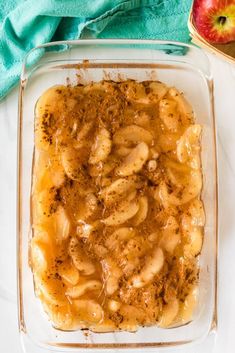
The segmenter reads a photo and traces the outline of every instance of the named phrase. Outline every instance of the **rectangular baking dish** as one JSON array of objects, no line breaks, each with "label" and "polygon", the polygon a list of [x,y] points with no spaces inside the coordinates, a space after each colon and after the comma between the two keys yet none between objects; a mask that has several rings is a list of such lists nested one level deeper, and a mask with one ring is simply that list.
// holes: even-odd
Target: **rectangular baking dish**
[{"label": "rectangular baking dish", "polygon": [[[25,351],[41,352],[40,347],[48,350],[63,352],[105,351],[110,352],[114,349],[131,351],[135,352],[139,348],[150,351],[157,347],[171,347],[193,343],[206,337],[211,331],[216,329],[217,318],[216,311],[217,255],[217,183],[215,123],[213,113],[213,86],[208,59],[200,49],[182,43],[147,40],[79,40],[75,41],[51,43],[33,49],[26,57],[22,72],[19,98],[18,153],[18,226],[17,230],[18,252],[18,293],[19,327]],[[202,197],[205,205],[206,221],[203,249],[200,258],[199,294],[198,303],[192,321],[186,325],[168,329],[162,329],[155,326],[151,327],[140,328],[136,333],[122,332],[108,333],[96,333],[80,331],[70,332],[59,331],[53,328],[34,293],[33,278],[30,267],[29,248],[29,241],[32,235],[30,212],[30,199],[33,155],[34,149],[34,108],[38,99],[46,89],[56,84],[67,84],[88,83],[92,81],[99,81],[103,79],[118,80],[133,79],[138,81],[149,80],[159,80],[182,91],[192,105],[196,115],[196,121],[203,126],[202,143],[203,192]],[[35,63],[36,54],[41,56],[40,62]]]}]

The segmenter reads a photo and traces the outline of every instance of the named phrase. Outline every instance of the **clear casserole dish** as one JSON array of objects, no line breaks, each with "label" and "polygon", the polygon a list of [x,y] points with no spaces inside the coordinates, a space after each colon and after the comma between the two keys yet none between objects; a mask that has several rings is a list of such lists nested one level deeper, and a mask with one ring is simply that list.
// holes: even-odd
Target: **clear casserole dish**
[{"label": "clear casserole dish", "polygon": [[[26,350],[32,347],[42,347],[50,350],[65,351],[100,349],[110,351],[116,348],[120,350],[141,348],[150,349],[156,347],[176,346],[195,342],[202,339],[212,330],[216,329],[217,237],[217,182],[215,126],[213,111],[213,85],[208,60],[201,50],[194,47],[180,43],[155,41],[123,40],[82,40],[78,41],[45,44],[32,50],[26,58],[22,73],[19,100],[19,153],[18,176],[18,276],[19,290],[18,294],[19,314],[19,327]],[[136,333],[127,332],[99,333],[79,331],[63,332],[53,328],[34,293],[34,285],[32,273],[30,268],[29,241],[32,236],[30,201],[32,177],[32,167],[34,151],[34,111],[37,100],[45,90],[54,85],[97,82],[107,78],[114,81],[129,79],[138,81],[159,80],[182,91],[192,106],[195,113],[197,123],[201,124],[203,129],[201,145],[202,149],[201,153],[203,177],[203,188],[202,197],[204,204],[206,216],[206,222],[203,247],[200,257],[199,292],[197,306],[191,321],[185,325],[167,329],[163,329],[156,326],[140,328]],[[38,64],[33,64],[35,52],[43,53],[46,49],[46,53]],[[60,48],[68,49],[64,52],[54,52]]]}]

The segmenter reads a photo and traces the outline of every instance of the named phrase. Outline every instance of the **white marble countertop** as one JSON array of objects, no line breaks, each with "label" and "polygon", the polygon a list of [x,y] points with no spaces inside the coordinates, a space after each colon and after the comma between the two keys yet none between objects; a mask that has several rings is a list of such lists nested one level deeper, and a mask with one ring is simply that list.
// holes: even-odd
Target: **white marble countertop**
[{"label": "white marble countertop", "polygon": [[[235,281],[234,276],[235,270],[235,205],[235,119],[235,66],[230,65],[210,55],[215,88],[215,112],[217,124],[217,134],[219,177],[219,236],[218,301],[218,324],[217,335],[213,334],[204,341],[198,345],[188,348],[173,350],[182,353],[222,353],[230,353],[235,351]],[[6,290],[0,298],[0,351],[6,353],[22,353],[18,331],[17,321],[16,290],[15,252],[16,236],[16,161],[17,115],[17,98],[18,90],[14,89],[12,93],[0,103],[0,226],[0,282],[4,282]]]}]

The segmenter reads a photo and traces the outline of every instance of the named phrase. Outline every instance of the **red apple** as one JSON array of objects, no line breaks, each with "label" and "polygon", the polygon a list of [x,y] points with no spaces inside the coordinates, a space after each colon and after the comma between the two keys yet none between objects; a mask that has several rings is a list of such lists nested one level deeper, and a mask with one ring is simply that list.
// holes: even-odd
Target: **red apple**
[{"label": "red apple", "polygon": [[212,43],[227,43],[235,40],[235,0],[195,0],[193,4],[192,12],[193,20],[194,24],[200,35],[208,41]]}]

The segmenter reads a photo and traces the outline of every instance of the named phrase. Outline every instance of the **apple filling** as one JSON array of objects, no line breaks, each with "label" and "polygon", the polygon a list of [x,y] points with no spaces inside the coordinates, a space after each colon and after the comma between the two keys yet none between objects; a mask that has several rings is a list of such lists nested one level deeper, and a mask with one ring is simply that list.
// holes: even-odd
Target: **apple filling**
[{"label": "apple filling", "polygon": [[49,89],[39,98],[35,110],[35,149],[32,190],[32,220],[33,236],[30,244],[31,264],[34,277],[35,291],[54,326],[62,330],[85,328],[98,332],[104,332],[120,330],[135,331],[140,326],[158,325],[163,328],[183,324],[191,320],[197,301],[199,265],[198,258],[202,247],[205,218],[203,204],[200,198],[202,186],[202,177],[200,153],[201,125],[195,124],[192,108],[179,91],[160,82],[147,81],[139,83],[131,80],[122,82],[104,81],[83,86],[55,86]]}]

